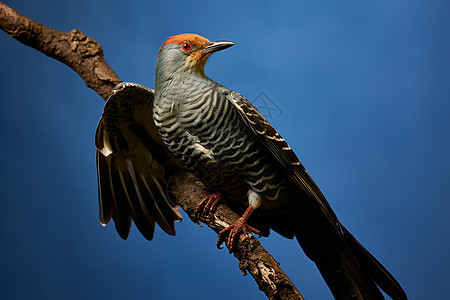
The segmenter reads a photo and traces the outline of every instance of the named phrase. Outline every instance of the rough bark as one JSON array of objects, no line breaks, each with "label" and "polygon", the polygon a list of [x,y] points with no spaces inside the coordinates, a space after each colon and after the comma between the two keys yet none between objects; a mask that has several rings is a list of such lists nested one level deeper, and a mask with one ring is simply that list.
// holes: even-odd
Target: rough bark
[{"label": "rough bark", "polygon": [[[75,29],[68,33],[57,31],[26,17],[4,4],[0,1],[0,28],[10,36],[27,45],[67,65],[80,75],[87,85],[98,93],[105,101],[116,84],[121,83],[120,79],[104,60],[102,47],[95,40],[85,36],[80,30]],[[233,255],[239,260],[239,267],[243,275],[250,273],[257,283],[260,290],[264,292],[269,299],[303,299],[303,297],[280,267],[279,263],[275,260],[252,234],[241,236]],[[171,186],[172,192],[180,205],[195,223],[199,222],[195,219],[195,209],[197,205],[207,194],[205,186],[190,173],[176,176]],[[216,232],[235,222],[240,217],[225,205],[220,205],[213,217],[200,220]]]},{"label": "rough bark", "polygon": [[[241,235],[236,249],[233,253],[235,257],[239,260],[239,267],[245,277],[248,271],[257,283],[260,290],[264,292],[269,299],[303,299],[302,296],[281,268],[279,264],[251,233],[246,235]],[[180,205],[189,216],[193,222],[198,222],[195,215],[195,209],[199,202],[206,197],[208,193],[205,187],[197,178],[190,174],[183,174],[175,177],[171,185],[171,190]],[[234,223],[240,217],[225,205],[219,205],[215,214],[210,217],[204,218],[200,220],[217,233],[221,230]]]},{"label": "rough bark", "polygon": [[120,79],[104,60],[102,47],[93,39],[87,37],[79,29],[74,29],[69,33],[61,32],[45,26],[29,18],[24,16],[1,2],[0,3],[0,28],[5,31],[8,35],[16,39],[22,43],[35,49],[67,65],[80,75],[81,78],[85,81],[86,85],[94,90],[104,99],[106,99],[116,84],[121,83]]}]

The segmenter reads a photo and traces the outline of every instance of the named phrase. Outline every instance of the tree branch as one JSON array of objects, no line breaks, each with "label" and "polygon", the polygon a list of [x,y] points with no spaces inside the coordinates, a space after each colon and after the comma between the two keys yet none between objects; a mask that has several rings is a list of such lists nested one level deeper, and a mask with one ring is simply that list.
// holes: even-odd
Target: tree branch
[{"label": "tree branch", "polygon": [[[233,252],[234,256],[239,260],[239,267],[244,277],[249,272],[258,284],[259,289],[263,291],[269,299],[303,299],[302,296],[281,268],[279,264],[251,233],[240,237],[237,249]],[[170,188],[178,203],[189,216],[193,222],[198,222],[195,217],[196,207],[202,199],[206,197],[208,193],[204,185],[195,177],[191,174],[176,175],[173,180]],[[201,218],[201,221],[217,233],[221,230],[234,223],[240,217],[224,204],[218,206],[215,214],[209,218]]]},{"label": "tree branch", "polygon": [[[88,86],[97,92],[105,101],[117,83],[121,83],[120,79],[104,60],[102,47],[95,40],[85,36],[80,30],[75,29],[68,33],[61,32],[47,27],[31,19],[26,17],[4,4],[0,1],[0,28],[10,36],[27,45],[65,64],[78,73]],[[280,267],[279,263],[275,260],[253,235],[242,235],[234,252],[234,256],[239,260],[239,267],[243,275],[250,273],[258,284],[259,289],[263,291],[269,299],[303,299],[303,297]],[[194,222],[198,222],[195,218],[195,209],[198,203],[208,195],[204,185],[191,174],[177,175],[172,181],[171,190],[179,204]],[[210,218],[200,220],[216,232],[235,222],[240,217],[225,205],[220,205],[214,215]]]},{"label": "tree branch", "polygon": [[121,82],[120,78],[116,74],[107,64],[103,58],[103,51],[101,46],[93,39],[86,37],[79,29],[74,29],[69,33],[61,32],[45,26],[29,18],[22,15],[0,1],[0,28],[5,31],[8,35],[16,39],[22,43],[35,49],[65,64],[79,74],[81,78],[85,81],[86,85],[96,91],[102,98],[106,100],[115,85]]}]

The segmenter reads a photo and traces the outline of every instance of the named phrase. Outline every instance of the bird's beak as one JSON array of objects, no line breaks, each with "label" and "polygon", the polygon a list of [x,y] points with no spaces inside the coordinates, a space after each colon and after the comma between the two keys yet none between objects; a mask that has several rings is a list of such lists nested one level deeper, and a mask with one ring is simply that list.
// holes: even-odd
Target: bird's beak
[{"label": "bird's beak", "polygon": [[203,49],[203,54],[213,53],[217,51],[223,50],[230,47],[234,45],[234,43],[229,41],[218,41],[214,42],[210,42],[212,43]]}]

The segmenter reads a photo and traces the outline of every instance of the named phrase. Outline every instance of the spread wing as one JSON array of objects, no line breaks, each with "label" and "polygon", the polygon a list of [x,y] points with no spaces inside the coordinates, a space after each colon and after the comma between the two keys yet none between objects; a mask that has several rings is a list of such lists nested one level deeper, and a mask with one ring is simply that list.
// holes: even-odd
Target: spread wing
[{"label": "spread wing", "polygon": [[182,218],[177,206],[171,201],[166,192],[167,182],[172,170],[180,167],[163,145],[153,121],[152,110],[154,95],[154,91],[138,84],[132,83],[121,83],[116,86],[106,102],[103,113],[96,130],[95,142],[97,149],[97,162],[99,197],[100,221],[105,226],[112,218],[115,223],[116,230],[124,240],[128,237],[132,219],[139,230],[147,240],[151,240],[154,234],[155,222],[168,234],[175,235],[174,221],[178,221]]},{"label": "spread wing", "polygon": [[[318,206],[305,206],[309,211],[305,214],[309,216],[311,224],[300,229],[307,232],[296,232],[297,238],[307,254],[316,264],[336,297],[349,295],[348,291],[359,291],[356,293],[366,293],[375,299],[382,298],[380,291],[373,285],[372,279],[389,295],[395,299],[406,299],[406,295],[397,281],[383,266],[380,262],[367,251],[339,221],[322,193],[287,143],[256,108],[238,92],[231,92],[228,98],[240,112],[241,116],[254,133],[259,136],[262,143],[269,149],[271,153],[283,167],[289,176]],[[325,242],[329,247],[323,248],[320,239],[325,237],[333,242]]]}]

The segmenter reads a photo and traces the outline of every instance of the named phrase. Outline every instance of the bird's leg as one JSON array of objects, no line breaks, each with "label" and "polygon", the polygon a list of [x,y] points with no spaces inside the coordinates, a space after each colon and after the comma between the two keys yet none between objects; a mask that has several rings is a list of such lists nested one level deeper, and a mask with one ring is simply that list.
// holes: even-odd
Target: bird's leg
[{"label": "bird's leg", "polygon": [[250,215],[254,209],[253,205],[249,205],[245,212],[235,223],[231,225],[219,232],[218,236],[217,247],[220,249],[222,249],[221,245],[224,241],[226,246],[229,249],[230,253],[232,252],[235,244],[238,239],[239,235],[243,233],[245,234],[249,232],[249,231],[259,235],[261,235],[261,232],[253,227],[248,225],[247,221]]},{"label": "bird's leg", "polygon": [[206,215],[213,214],[216,210],[219,204],[225,202],[224,198],[222,196],[219,192],[214,193],[209,195],[197,205],[196,209],[196,213],[195,215],[197,219],[202,215]]}]

